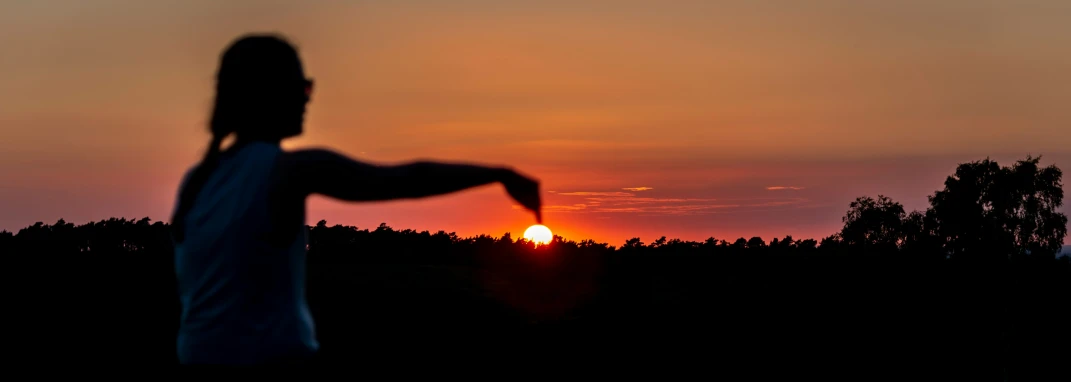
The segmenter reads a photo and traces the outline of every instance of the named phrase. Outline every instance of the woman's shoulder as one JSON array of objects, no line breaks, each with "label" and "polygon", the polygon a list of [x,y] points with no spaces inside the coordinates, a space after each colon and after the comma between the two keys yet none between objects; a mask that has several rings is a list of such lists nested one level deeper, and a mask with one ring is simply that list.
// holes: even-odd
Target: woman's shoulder
[{"label": "woman's shoulder", "polygon": [[225,152],[221,153],[223,157],[228,157],[226,158],[248,155],[276,155],[283,153],[283,149],[277,144],[266,142],[254,141],[230,147]]}]

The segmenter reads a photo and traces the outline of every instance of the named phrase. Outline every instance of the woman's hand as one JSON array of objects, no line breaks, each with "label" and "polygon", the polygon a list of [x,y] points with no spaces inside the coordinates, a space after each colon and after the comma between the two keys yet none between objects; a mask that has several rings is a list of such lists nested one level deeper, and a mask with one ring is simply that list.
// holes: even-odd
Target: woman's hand
[{"label": "woman's hand", "polygon": [[538,224],[542,224],[541,210],[542,206],[540,190],[540,186],[538,181],[521,174],[511,169],[504,169],[501,182],[510,196],[524,207],[529,210],[535,213]]}]

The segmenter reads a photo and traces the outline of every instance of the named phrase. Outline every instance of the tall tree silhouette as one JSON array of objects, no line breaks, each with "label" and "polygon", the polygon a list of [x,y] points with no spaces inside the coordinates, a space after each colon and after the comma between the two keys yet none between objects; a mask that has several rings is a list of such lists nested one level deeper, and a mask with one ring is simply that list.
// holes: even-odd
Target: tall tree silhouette
[{"label": "tall tree silhouette", "polygon": [[975,256],[989,256],[1004,257],[1029,255],[1052,257],[1061,249],[1066,232],[1067,217],[1056,210],[1063,204],[1062,171],[1055,166],[1039,167],[1039,158],[1028,157],[1009,167],[1002,167],[990,159],[961,164],[953,175],[946,179],[944,189],[929,197],[931,208],[927,215],[932,217],[935,232],[944,242],[944,250],[950,257]]}]

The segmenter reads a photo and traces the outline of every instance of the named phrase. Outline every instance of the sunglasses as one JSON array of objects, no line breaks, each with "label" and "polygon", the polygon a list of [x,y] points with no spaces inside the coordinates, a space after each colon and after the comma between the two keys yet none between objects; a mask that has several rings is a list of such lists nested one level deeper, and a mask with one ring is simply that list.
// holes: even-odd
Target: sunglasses
[{"label": "sunglasses", "polygon": [[303,80],[304,86],[304,90],[306,97],[311,97],[312,92],[314,87],[314,80],[311,78],[307,78]]}]

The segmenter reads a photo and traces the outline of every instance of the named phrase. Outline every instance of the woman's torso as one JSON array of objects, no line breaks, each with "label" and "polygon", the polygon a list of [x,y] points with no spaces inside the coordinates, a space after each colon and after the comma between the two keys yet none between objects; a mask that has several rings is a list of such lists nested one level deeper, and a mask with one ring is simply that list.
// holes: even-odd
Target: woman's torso
[{"label": "woman's torso", "polygon": [[272,195],[276,159],[283,153],[278,145],[269,143],[251,143],[221,154],[219,164],[208,178],[185,219],[185,240],[175,246],[175,263],[182,308],[178,345],[179,360],[183,363],[257,363],[279,358],[299,357],[315,353],[318,347],[313,324],[305,298],[305,267],[306,237],[303,200],[281,200]]}]

